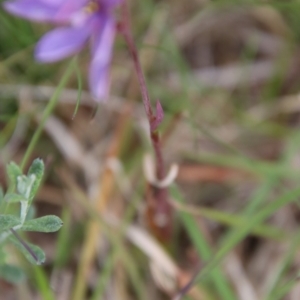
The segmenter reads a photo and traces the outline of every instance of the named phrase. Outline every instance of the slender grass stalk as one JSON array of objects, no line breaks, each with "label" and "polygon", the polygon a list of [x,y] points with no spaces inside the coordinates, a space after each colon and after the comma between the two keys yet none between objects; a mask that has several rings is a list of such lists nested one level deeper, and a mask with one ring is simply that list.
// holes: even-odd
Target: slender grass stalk
[{"label": "slender grass stalk", "polygon": [[66,208],[63,208],[61,218],[64,224],[58,233],[58,235],[55,254],[54,265],[55,268],[59,268],[64,266],[68,259],[70,250],[69,247],[70,236],[70,232],[72,229],[72,218],[70,209]]},{"label": "slender grass stalk", "polygon": [[296,276],[287,282],[283,285],[278,288],[274,293],[271,299],[274,300],[279,300],[284,299],[285,295],[290,292],[295,285],[299,282],[299,274],[296,275]]},{"label": "slender grass stalk", "polygon": [[[61,179],[62,179],[74,194],[74,199],[79,206],[83,209],[83,211],[87,212],[91,220],[95,221],[99,227],[111,244],[112,249],[118,249],[118,257],[124,265],[130,277],[132,285],[136,293],[140,299],[144,299],[144,293],[145,289],[138,272],[137,266],[133,259],[127,251],[123,243],[122,238],[122,233],[123,227],[116,231],[115,228],[112,228],[104,222],[101,213],[94,209],[94,208],[89,202],[84,193],[68,178],[62,175],[64,172],[60,172]],[[74,294],[78,291],[74,289],[73,298],[78,296],[78,294]]]},{"label": "slender grass stalk", "polygon": [[20,166],[22,170],[23,170],[29,159],[31,154],[35,147],[40,137],[43,130],[45,124],[49,116],[50,116],[54,109],[58,101],[60,93],[65,86],[70,77],[71,76],[74,69],[75,61],[75,59],[72,59],[72,60],[68,66],[58,86],[53,95],[49,101],[43,113],[40,123],[33,136],[24,155]]},{"label": "slender grass stalk", "polygon": [[273,187],[277,185],[279,181],[279,177],[275,175],[271,176],[269,177],[271,178],[267,178],[266,182],[257,190],[252,198],[249,202],[247,206],[242,214],[244,216],[248,216],[253,214],[258,210],[259,210],[263,202],[267,197]]},{"label": "slender grass stalk", "polygon": [[[194,217],[193,217],[188,213],[181,211],[180,210],[179,215],[189,235],[203,262],[207,262],[212,258],[213,250],[209,244],[206,240],[203,234],[199,231],[199,227]],[[225,300],[232,300],[236,298],[232,289],[230,285],[222,272],[220,268],[216,268],[208,277],[209,281],[213,283],[217,291],[221,297]],[[173,198],[177,200],[180,203],[184,203],[184,200],[179,191],[177,187],[171,186],[171,191]]]},{"label": "slender grass stalk", "polygon": [[265,207],[260,210],[254,215],[252,215],[247,224],[231,233],[226,240],[226,242],[219,249],[213,257],[199,272],[187,285],[173,300],[178,300],[182,298],[182,297],[192,285],[192,284],[200,281],[204,279],[211,274],[216,267],[221,263],[224,258],[242,239],[246,237],[249,232],[256,226],[257,226],[281,208],[290,203],[294,202],[300,195],[300,187],[286,193],[269,204]]},{"label": "slender grass stalk", "polygon": [[91,297],[90,300],[94,300],[103,299],[104,297],[105,289],[109,282],[111,274],[112,274],[118,251],[113,250],[111,254],[109,255],[108,256],[103,267],[103,268],[99,274],[98,281]]},{"label": "slender grass stalk", "polygon": [[258,160],[251,159],[246,161],[244,158],[231,155],[224,155],[220,154],[216,155],[207,154],[201,155],[196,154],[186,153],[185,158],[199,162],[211,163],[217,165],[227,167],[234,167],[244,171],[249,172],[249,175],[255,175],[258,179],[262,179],[266,180],[272,177],[277,176],[282,178],[286,178],[299,179],[300,175],[300,171],[291,169],[290,166],[278,163],[274,164],[274,163]]},{"label": "slender grass stalk", "polygon": [[37,290],[39,291],[41,295],[43,300],[55,300],[56,298],[53,291],[52,290],[51,286],[49,284],[49,280],[44,271],[42,267],[38,266],[32,266],[33,273],[35,282],[36,287],[37,285]]},{"label": "slender grass stalk", "polygon": [[[179,212],[184,212],[190,215],[195,216],[201,216],[224,225],[235,228],[242,226],[248,222],[248,220],[244,215],[234,214],[228,213],[210,208],[195,206],[187,205],[175,202],[173,205]],[[280,241],[287,240],[293,236],[280,229],[269,225],[260,225],[252,229],[251,234],[258,236],[275,240]]]},{"label": "slender grass stalk", "polygon": [[281,262],[276,273],[274,274],[273,279],[271,283],[268,288],[268,290],[264,299],[267,300],[271,300],[275,299],[277,295],[281,293],[280,291],[282,288],[279,284],[284,274],[288,267],[292,262],[293,259],[299,248],[300,242],[300,233],[299,231],[289,240],[291,241],[289,249],[288,249],[283,257]]},{"label": "slender grass stalk", "polygon": [[72,118],[72,120],[74,120],[78,110],[80,103],[82,91],[82,78],[81,73],[79,68],[78,63],[76,63],[75,68],[77,78],[78,88],[78,94],[76,104]]}]

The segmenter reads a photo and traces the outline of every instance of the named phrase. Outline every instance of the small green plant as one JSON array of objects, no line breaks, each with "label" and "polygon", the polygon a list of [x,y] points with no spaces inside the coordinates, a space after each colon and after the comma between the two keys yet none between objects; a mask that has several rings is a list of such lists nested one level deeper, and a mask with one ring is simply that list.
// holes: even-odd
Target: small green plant
[{"label": "small green plant", "polygon": [[[0,192],[0,277],[10,282],[18,282],[24,278],[24,274],[20,268],[7,262],[8,258],[7,246],[14,245],[18,250],[22,252],[29,262],[39,265],[45,262],[45,254],[41,248],[26,241],[19,235],[19,231],[54,232],[58,231],[62,225],[62,220],[58,217],[53,215],[49,215],[37,218],[33,218],[32,207],[31,205],[41,183],[44,172],[44,162],[40,159],[35,159],[29,169],[27,175],[22,174],[21,168],[13,162],[9,163],[6,169],[10,184],[8,190],[5,195],[2,190]],[[19,214],[14,214],[6,213],[11,203],[20,203]]]}]

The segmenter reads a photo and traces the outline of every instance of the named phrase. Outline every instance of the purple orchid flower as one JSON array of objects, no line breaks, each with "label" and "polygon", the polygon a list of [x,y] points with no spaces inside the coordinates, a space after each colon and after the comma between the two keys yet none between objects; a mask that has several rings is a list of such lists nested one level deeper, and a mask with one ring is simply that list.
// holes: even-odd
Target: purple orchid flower
[{"label": "purple orchid flower", "polygon": [[5,9],[11,13],[27,19],[39,22],[48,22],[63,26],[46,33],[38,43],[35,50],[35,56],[38,61],[43,62],[55,62],[78,52],[81,50],[87,41],[91,41],[91,50],[92,58],[89,73],[89,83],[92,95],[99,101],[106,98],[108,94],[110,82],[109,75],[109,68],[111,60],[113,44],[116,30],[116,26],[112,12],[113,8],[122,2],[122,0],[17,0],[5,2],[4,5]]}]

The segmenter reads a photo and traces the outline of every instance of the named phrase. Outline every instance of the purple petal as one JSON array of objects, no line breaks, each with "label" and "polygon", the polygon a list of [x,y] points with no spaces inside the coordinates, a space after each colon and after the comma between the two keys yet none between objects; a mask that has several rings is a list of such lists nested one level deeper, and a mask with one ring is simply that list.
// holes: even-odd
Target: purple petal
[{"label": "purple petal", "polygon": [[59,7],[67,6],[74,9],[79,9],[77,8],[82,7],[87,4],[88,4],[89,0],[35,0],[41,2],[42,2],[50,6],[54,6]]},{"label": "purple petal", "polygon": [[19,0],[21,1],[7,2],[3,4],[5,9],[12,14],[28,19],[36,21],[51,21],[56,12],[56,8],[52,6],[45,4],[45,3],[33,0]]},{"label": "purple petal", "polygon": [[102,25],[102,28],[98,28],[96,32],[100,32],[92,48],[92,52],[93,58],[90,66],[89,79],[90,88],[93,96],[95,97],[97,101],[103,100],[108,96],[110,81],[109,74],[109,70],[111,59],[115,34],[115,24],[113,19],[104,16],[106,19]]},{"label": "purple petal", "polygon": [[90,34],[90,28],[86,26],[79,28],[61,28],[53,30],[46,34],[42,38],[38,43],[36,47],[35,56],[38,61],[43,62],[53,62],[57,61],[77,52],[81,49],[88,38]]},{"label": "purple petal", "polygon": [[60,6],[67,0],[39,0],[39,1],[51,6],[57,6],[55,7]]},{"label": "purple petal", "polygon": [[38,0],[19,0],[15,1],[9,1],[4,3],[4,8],[9,12],[29,20],[45,22],[64,22],[68,21],[74,12],[79,10],[86,4],[87,0]]},{"label": "purple petal", "polygon": [[93,97],[97,102],[106,100],[108,96],[110,87],[109,66],[109,65],[99,67],[96,63],[92,61],[90,67],[89,78],[89,82],[91,93]]},{"label": "purple petal", "polygon": [[101,4],[105,7],[112,8],[110,7],[116,6],[122,3],[124,1],[122,0],[100,0]]},{"label": "purple petal", "polygon": [[[87,4],[88,0],[63,0],[65,1],[59,0],[54,0],[58,3],[59,2],[61,2],[57,8],[57,12],[55,16],[56,21],[65,20],[71,21],[74,14],[75,14],[81,11],[85,11],[83,9],[86,4]],[[50,3],[52,1],[50,0],[42,0]]]}]

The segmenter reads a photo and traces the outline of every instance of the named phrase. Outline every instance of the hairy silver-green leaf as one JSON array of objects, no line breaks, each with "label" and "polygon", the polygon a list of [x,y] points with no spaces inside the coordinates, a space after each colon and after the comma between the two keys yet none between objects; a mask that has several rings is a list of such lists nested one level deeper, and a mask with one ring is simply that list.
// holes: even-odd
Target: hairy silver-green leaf
[{"label": "hairy silver-green leaf", "polygon": [[31,205],[28,210],[26,217],[26,221],[30,220],[34,218],[35,218],[36,214],[36,210],[35,206]]},{"label": "hairy silver-green leaf", "polygon": [[11,283],[16,283],[14,284],[21,282],[23,279],[24,281],[25,276],[24,272],[19,267],[12,265],[7,264],[3,264],[1,265],[0,266],[0,277],[7,281]]},{"label": "hairy silver-green leaf", "polygon": [[14,203],[19,202],[26,199],[23,198],[25,197],[23,196],[18,194],[12,193],[7,193],[4,198],[5,201],[7,202]]},{"label": "hairy silver-green leaf", "polygon": [[30,197],[33,186],[36,179],[36,177],[33,173],[31,176],[22,175],[17,177],[17,189],[18,193],[22,195],[24,198],[24,200],[30,200]]},{"label": "hairy silver-green leaf", "polygon": [[53,215],[47,215],[49,216],[45,216],[38,218],[26,221],[22,227],[21,230],[28,231],[50,232],[54,232],[59,230],[63,224],[62,220],[58,217]]},{"label": "hairy silver-green leaf", "polygon": [[5,231],[15,226],[20,224],[20,220],[17,216],[11,215],[0,215],[0,231]]},{"label": "hairy silver-green leaf", "polygon": [[32,263],[33,264],[41,265],[42,264],[45,262],[45,254],[43,250],[39,247],[30,243],[26,242],[25,242],[27,246],[31,250],[29,250],[14,236],[10,236],[9,239],[14,245],[17,249],[21,251],[28,261]]},{"label": "hairy silver-green leaf", "polygon": [[44,164],[42,160],[38,158],[39,159],[35,159],[29,169],[27,177],[30,178],[33,174],[35,177],[35,179],[33,183],[29,197],[30,202],[33,199],[37,192],[43,177],[44,171]]},{"label": "hairy silver-green leaf", "polygon": [[17,181],[17,177],[23,174],[20,168],[16,163],[12,162],[10,162],[6,167],[6,171],[8,176],[11,183],[11,184],[16,185]]}]

